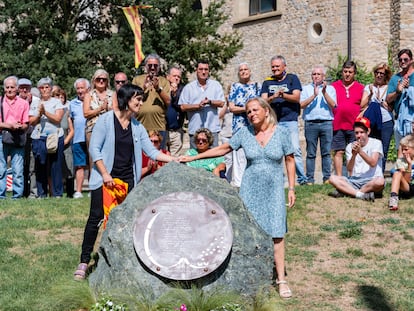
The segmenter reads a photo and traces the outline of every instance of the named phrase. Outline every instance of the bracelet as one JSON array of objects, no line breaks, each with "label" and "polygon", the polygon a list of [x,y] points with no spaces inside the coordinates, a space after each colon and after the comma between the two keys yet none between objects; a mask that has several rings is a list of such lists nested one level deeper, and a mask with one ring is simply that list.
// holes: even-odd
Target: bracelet
[{"label": "bracelet", "polygon": [[291,191],[295,191],[295,188],[293,187],[289,187],[288,190]]}]

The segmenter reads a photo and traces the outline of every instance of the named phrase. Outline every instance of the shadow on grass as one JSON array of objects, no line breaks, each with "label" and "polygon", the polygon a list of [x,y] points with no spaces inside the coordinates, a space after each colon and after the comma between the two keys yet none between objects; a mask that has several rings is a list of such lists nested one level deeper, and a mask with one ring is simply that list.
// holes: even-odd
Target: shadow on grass
[{"label": "shadow on grass", "polygon": [[358,286],[358,297],[364,304],[368,309],[378,311],[391,311],[395,309],[392,306],[387,300],[386,296],[382,290],[374,286],[361,285],[363,286]]}]

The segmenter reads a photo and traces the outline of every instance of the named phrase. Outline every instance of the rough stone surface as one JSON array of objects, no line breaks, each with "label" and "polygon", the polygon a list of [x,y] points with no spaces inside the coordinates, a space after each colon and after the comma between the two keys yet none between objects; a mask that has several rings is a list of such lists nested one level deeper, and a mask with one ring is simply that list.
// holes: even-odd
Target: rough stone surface
[{"label": "rough stone surface", "polygon": [[[236,191],[225,181],[203,170],[191,168],[182,164],[170,163],[162,168],[154,174],[143,179],[128,196],[124,202],[112,211],[105,231],[102,237],[97,268],[89,277],[90,286],[97,292],[111,292],[121,289],[126,289],[130,292],[137,293],[150,290],[155,298],[161,295],[176,286],[187,288],[195,285],[207,290],[219,287],[253,296],[260,287],[271,285],[273,274],[273,244],[270,236],[263,232],[244,206]],[[227,213],[231,221],[233,229],[233,247],[226,261],[216,270],[210,274],[194,281],[178,282],[162,278],[145,267],[140,261],[134,249],[133,238],[133,226],[136,218],[147,205],[159,197],[171,193],[181,191],[190,191],[199,193],[217,202]]]}]

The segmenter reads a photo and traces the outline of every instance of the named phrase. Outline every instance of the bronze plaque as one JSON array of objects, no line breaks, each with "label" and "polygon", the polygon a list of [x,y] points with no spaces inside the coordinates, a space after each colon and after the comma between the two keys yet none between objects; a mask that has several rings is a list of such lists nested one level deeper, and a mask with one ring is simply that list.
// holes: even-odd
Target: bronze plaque
[{"label": "bronze plaque", "polygon": [[200,194],[192,192],[175,192],[161,197],[151,202],[135,220],[133,235],[135,249],[140,259],[150,270],[163,277],[174,280],[191,280],[205,276],[215,270],[224,262],[231,250],[233,238],[233,233],[230,219],[223,209],[214,201]]}]

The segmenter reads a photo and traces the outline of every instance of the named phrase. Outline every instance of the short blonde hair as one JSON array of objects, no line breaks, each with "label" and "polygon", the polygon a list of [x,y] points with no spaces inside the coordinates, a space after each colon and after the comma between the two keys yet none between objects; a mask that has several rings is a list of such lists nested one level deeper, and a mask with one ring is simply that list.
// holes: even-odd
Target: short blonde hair
[{"label": "short blonde hair", "polygon": [[414,134],[409,134],[411,135],[404,136],[400,141],[400,145],[402,146],[406,146],[410,148],[414,148]]},{"label": "short blonde hair", "polygon": [[105,75],[107,79],[107,89],[110,89],[110,85],[109,74],[106,70],[102,69],[97,69],[93,75],[91,81],[91,89],[95,89],[95,81],[99,75]]}]

